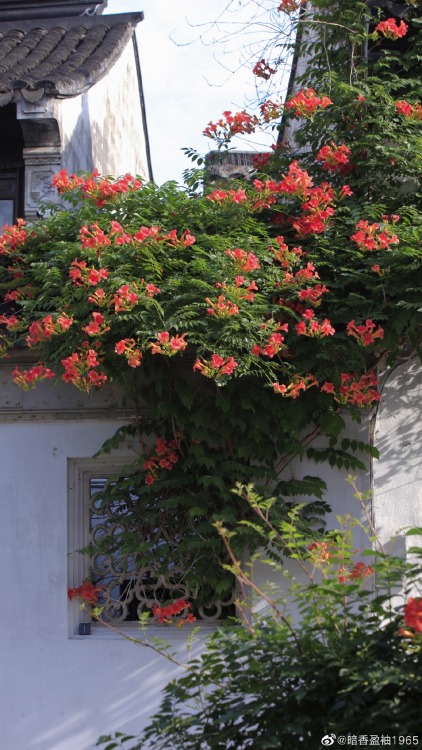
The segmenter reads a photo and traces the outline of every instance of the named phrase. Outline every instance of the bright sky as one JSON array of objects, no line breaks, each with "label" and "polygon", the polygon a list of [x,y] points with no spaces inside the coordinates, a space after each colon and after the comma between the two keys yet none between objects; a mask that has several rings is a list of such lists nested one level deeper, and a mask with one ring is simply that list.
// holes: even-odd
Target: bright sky
[{"label": "bright sky", "polygon": [[[219,119],[224,110],[236,111],[245,107],[245,97],[253,98],[255,78],[250,68],[243,68],[232,76],[229,70],[238,67],[239,51],[231,55],[225,54],[223,49],[212,44],[207,24],[216,20],[227,4],[227,0],[130,0],[109,0],[107,13],[144,11],[145,19],[138,27],[138,41],[144,89],[154,177],[157,184],[172,179],[180,181],[183,170],[192,166],[192,162],[181,152],[182,147],[192,147],[202,154],[213,147],[211,141],[200,134],[209,121]],[[257,150],[265,150],[274,139],[263,140],[261,136]],[[207,36],[208,46],[204,45],[200,39],[201,32]],[[248,144],[238,143],[236,148],[246,148]],[[239,43],[235,42],[230,47],[238,47]],[[230,69],[225,69],[221,62]]]}]

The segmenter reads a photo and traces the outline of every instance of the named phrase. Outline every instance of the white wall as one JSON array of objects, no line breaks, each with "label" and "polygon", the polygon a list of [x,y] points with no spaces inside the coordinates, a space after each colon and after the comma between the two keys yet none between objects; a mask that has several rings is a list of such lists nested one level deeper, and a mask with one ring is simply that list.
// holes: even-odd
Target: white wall
[{"label": "white wall", "polygon": [[[0,568],[3,584],[0,614],[0,658],[2,677],[0,708],[0,747],[4,750],[86,750],[95,744],[99,734],[123,727],[137,731],[158,703],[160,690],[175,670],[160,656],[127,642],[105,636],[68,639],[67,565],[67,457],[91,457],[120,423],[115,421],[80,420],[24,423],[11,422],[0,424],[0,449],[2,470],[0,480],[1,525],[0,530]],[[172,637],[183,645],[184,633],[172,631]]]},{"label": "white wall", "polygon": [[[159,704],[160,691],[174,673],[174,668],[159,655],[101,631],[86,637],[69,638],[67,588],[67,498],[68,458],[91,457],[122,422],[115,419],[85,418],[81,401],[77,418],[57,419],[57,411],[46,411],[46,390],[38,395],[36,390],[27,394],[27,408],[23,410],[16,393],[14,398],[9,395],[0,411],[0,451],[2,470],[0,477],[0,500],[2,512],[0,531],[0,568],[3,584],[3,605],[0,611],[0,658],[3,688],[0,703],[0,747],[4,750],[87,750],[93,747],[100,734],[116,730],[138,732]],[[325,470],[324,474],[330,483],[330,495],[339,513],[349,509],[350,489],[339,473]],[[177,648],[184,649],[185,631],[170,629],[166,633]],[[318,472],[318,467],[295,465],[295,473]],[[268,577],[268,569],[256,570],[257,579]],[[86,417],[90,414],[89,399],[85,399]],[[46,385],[52,398],[52,386]]]},{"label": "white wall", "polygon": [[[374,503],[374,518],[376,527],[382,541],[386,542],[399,531],[411,526],[422,526],[422,446],[421,413],[422,367],[418,358],[404,363],[393,369],[387,371],[375,431],[375,443],[380,449],[380,461],[374,462],[373,477]],[[409,539],[411,545],[415,544],[415,537]]]}]

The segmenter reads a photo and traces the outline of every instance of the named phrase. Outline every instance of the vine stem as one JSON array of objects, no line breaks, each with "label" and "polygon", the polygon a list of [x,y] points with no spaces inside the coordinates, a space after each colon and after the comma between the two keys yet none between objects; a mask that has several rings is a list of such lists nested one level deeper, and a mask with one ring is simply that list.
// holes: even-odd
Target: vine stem
[{"label": "vine stem", "polygon": [[174,664],[186,670],[189,670],[189,664],[185,664],[169,654],[164,652],[157,646],[146,640],[142,640],[129,635],[110,623],[103,620],[96,614],[92,613],[92,617],[101,625],[123,637],[127,641],[139,646],[142,646],[150,649],[161,656],[162,656]]},{"label": "vine stem", "polygon": [[[224,528],[218,522],[215,526],[222,539],[234,568],[236,577],[241,585],[246,585],[256,593],[261,598],[267,603],[277,619],[281,620],[290,632],[300,653],[303,651],[299,640],[292,626],[289,621],[272,599],[253,582],[252,578],[243,571],[240,561],[236,558],[227,539]],[[253,628],[249,624],[249,631],[253,633]]]},{"label": "vine stem", "polygon": [[[279,462],[274,466],[274,470],[277,474],[283,470],[297,455],[297,453],[292,453],[292,452],[280,458]],[[321,428],[317,426],[300,441],[301,446],[304,447],[308,445],[312,440],[320,434]]]}]

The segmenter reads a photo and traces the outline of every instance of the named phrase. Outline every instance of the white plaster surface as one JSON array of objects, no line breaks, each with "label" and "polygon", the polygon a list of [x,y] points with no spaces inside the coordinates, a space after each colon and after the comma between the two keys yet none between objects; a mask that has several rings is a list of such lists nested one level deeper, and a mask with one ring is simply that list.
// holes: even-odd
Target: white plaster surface
[{"label": "white plaster surface", "polygon": [[[121,402],[122,396],[114,384],[108,383],[99,390],[93,389],[87,395],[76,388],[60,381],[53,385],[49,382],[39,383],[35,389],[25,391],[15,385],[12,379],[12,372],[17,365],[22,372],[33,366],[34,362],[14,358],[6,363],[2,362],[0,370],[0,422],[10,420],[33,421],[37,419],[71,418],[78,415],[82,418],[95,415],[101,418],[109,418],[116,415],[116,409]],[[127,417],[131,416],[132,411],[129,406],[127,409],[118,408],[117,415]]]},{"label": "white plaster surface", "polygon": [[[380,451],[380,461],[374,462],[373,477],[374,503],[374,518],[376,527],[382,541],[386,542],[401,530],[413,526],[422,526],[422,442],[421,419],[422,369],[419,359],[402,364],[386,374],[375,432],[375,443]],[[411,545],[416,542],[410,538]]]},{"label": "white plaster surface", "polygon": [[85,93],[79,96],[61,101],[58,113],[62,144],[62,166],[71,173],[82,170],[91,171],[96,167],[101,174],[118,176],[128,172],[141,175],[146,179],[148,175],[147,170],[146,148],[133,43],[130,41],[107,75]]},{"label": "white plaster surface", "polygon": [[[122,422],[115,419],[93,419],[89,414],[61,419],[55,414],[46,420],[43,412],[45,393],[41,401],[34,400],[24,422],[4,411],[0,418],[0,453],[2,469],[0,477],[0,506],[2,510],[0,533],[0,567],[3,583],[3,605],[0,612],[0,657],[2,684],[0,706],[0,750],[91,750],[100,734],[121,730],[136,733],[144,726],[152,712],[158,708],[161,690],[174,673],[174,669],[162,656],[100,631],[88,637],[69,638],[67,588],[67,534],[68,528],[67,503],[68,458],[90,458]],[[286,475],[319,474],[328,482],[328,496],[336,513],[360,514],[344,473],[304,462],[298,462],[287,469]],[[184,648],[185,632],[174,629],[165,633],[179,650]],[[366,428],[351,424],[348,429],[349,436],[366,439]],[[255,572],[257,583],[268,579],[268,567],[258,563]],[[368,487],[369,477],[365,475],[360,480],[362,488]]]},{"label": "white plaster surface", "polygon": [[[2,521],[0,528],[0,568],[3,584],[3,602],[0,612],[0,662],[1,666],[0,743],[1,750],[86,750],[94,746],[99,734],[121,728],[137,731],[158,704],[160,690],[174,672],[170,664],[152,652],[119,639],[89,637],[72,639],[68,637],[67,565],[67,457],[90,457],[115,430],[120,422],[84,420],[77,422],[0,423],[0,453],[1,457],[0,498]],[[183,637],[177,647],[183,647]]]}]

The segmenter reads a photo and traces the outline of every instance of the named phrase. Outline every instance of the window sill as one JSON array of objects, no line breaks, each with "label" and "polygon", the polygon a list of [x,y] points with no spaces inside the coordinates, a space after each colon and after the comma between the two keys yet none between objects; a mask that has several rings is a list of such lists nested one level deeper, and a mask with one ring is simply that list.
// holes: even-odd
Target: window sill
[{"label": "window sill", "polygon": [[91,633],[88,635],[83,635],[75,634],[70,636],[70,640],[84,640],[88,639],[97,640],[120,640],[135,639],[141,642],[150,639],[158,639],[167,642],[181,643],[186,641],[194,634],[195,639],[203,639],[207,638],[215,632],[223,623],[222,621],[216,621],[212,623],[188,623],[180,628],[175,625],[151,625],[141,629],[137,623],[124,623],[120,626],[116,625],[116,630],[94,623],[91,626]]}]

